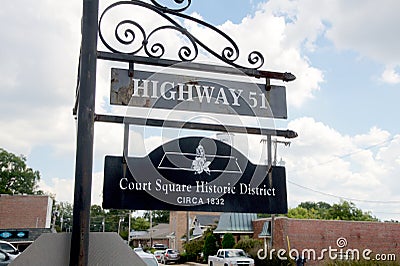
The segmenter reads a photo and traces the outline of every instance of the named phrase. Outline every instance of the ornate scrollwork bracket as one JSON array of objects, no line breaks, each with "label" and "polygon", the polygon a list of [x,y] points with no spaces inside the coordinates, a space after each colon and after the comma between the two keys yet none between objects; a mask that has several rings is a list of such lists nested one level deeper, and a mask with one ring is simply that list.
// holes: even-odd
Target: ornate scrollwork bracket
[{"label": "ornate scrollwork bracket", "polygon": [[[256,51],[251,52],[247,58],[249,67],[242,66],[237,63],[239,56],[239,47],[228,35],[216,27],[199,19],[187,15],[182,12],[188,9],[192,0],[173,0],[178,7],[171,8],[161,4],[156,0],[151,0],[151,3],[147,3],[137,0],[119,1],[108,6],[103,12],[100,17],[99,24],[99,36],[101,41],[105,47],[114,53],[136,55],[140,52],[144,51],[147,56],[151,58],[161,58],[165,57],[166,51],[165,44],[158,41],[154,41],[154,36],[163,31],[171,30],[181,35],[189,45],[182,45],[178,50],[178,57],[183,62],[189,62],[195,60],[198,56],[200,47],[213,56],[235,68],[258,69],[264,64],[264,58],[260,52]],[[106,15],[118,7],[123,7],[128,6],[142,7],[155,13],[162,18],[167,24],[155,27],[149,31],[140,23],[132,19],[124,19],[115,25],[113,40],[109,40],[103,32],[103,22]],[[181,20],[186,20],[199,25],[212,31],[229,44],[219,52],[212,49],[181,25]]]}]

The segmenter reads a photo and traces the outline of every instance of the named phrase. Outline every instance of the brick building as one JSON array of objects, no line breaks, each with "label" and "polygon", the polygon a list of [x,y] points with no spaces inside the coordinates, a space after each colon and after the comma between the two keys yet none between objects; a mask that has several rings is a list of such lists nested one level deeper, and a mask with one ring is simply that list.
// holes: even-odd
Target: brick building
[{"label": "brick building", "polygon": [[[51,232],[50,228],[51,224],[51,216],[53,200],[49,196],[39,195],[12,195],[0,194],[0,230],[1,232],[0,239],[5,240],[23,248],[31,243],[44,232]],[[27,232],[18,237],[14,237],[14,232],[18,231]]]},{"label": "brick building", "polygon": [[50,228],[51,222],[51,214],[53,201],[49,196],[35,195],[10,195],[0,194],[0,228]]},{"label": "brick building", "polygon": [[[209,227],[216,227],[221,213],[211,212],[197,212],[175,211],[171,211],[170,214],[170,244],[169,246],[174,249],[181,251],[183,250],[183,244],[185,244],[188,227],[190,232],[193,232],[195,221],[197,222],[199,227],[204,230]],[[190,239],[194,239],[196,237],[191,234]]]},{"label": "brick building", "polygon": [[131,236],[132,244],[135,247],[150,247],[154,245],[152,244],[162,244],[169,247],[171,246],[169,224],[166,224],[162,223],[157,225],[146,231],[137,231],[131,232]]},{"label": "brick building", "polygon": [[[376,222],[346,221],[330,220],[293,219],[282,217],[277,217],[274,222],[273,231],[273,245],[274,249],[296,250],[301,253],[305,249],[312,249],[316,251],[316,258],[320,257],[322,250],[331,248],[338,258],[346,258],[346,251],[356,249],[360,252],[358,256],[362,257],[362,252],[368,249],[372,251],[369,257],[373,258],[377,254],[383,254],[387,256],[394,254],[400,256],[400,223]],[[265,225],[270,223],[270,219],[257,219],[253,221],[253,227],[254,231],[253,238],[259,238],[263,230],[265,231]],[[322,256],[326,259],[330,257],[327,252]],[[317,261],[309,261],[309,264],[318,264]]]}]

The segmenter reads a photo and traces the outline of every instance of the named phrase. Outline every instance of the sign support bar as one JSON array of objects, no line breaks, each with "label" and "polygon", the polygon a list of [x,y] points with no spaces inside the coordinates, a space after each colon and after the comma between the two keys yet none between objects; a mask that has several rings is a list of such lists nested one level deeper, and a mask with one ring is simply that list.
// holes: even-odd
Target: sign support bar
[{"label": "sign support bar", "polygon": [[272,129],[264,128],[251,127],[228,125],[209,124],[190,122],[156,119],[150,119],[135,117],[126,117],[120,116],[99,114],[95,114],[95,122],[104,122],[124,124],[134,124],[144,126],[166,127],[173,128],[181,128],[198,130],[215,131],[249,134],[268,135],[287,138],[295,138],[299,135],[295,131],[289,130]]},{"label": "sign support bar", "polygon": [[128,54],[106,52],[102,51],[97,51],[97,59],[121,62],[136,63],[138,64],[158,66],[163,67],[171,67],[190,70],[225,74],[238,75],[243,73],[251,77],[272,79],[281,80],[287,82],[292,81],[296,79],[295,75],[294,75],[289,72],[276,72],[245,68],[233,68],[228,66],[218,65],[212,65],[208,64],[198,63],[191,62],[183,65],[181,61],[166,59],[146,57]]}]

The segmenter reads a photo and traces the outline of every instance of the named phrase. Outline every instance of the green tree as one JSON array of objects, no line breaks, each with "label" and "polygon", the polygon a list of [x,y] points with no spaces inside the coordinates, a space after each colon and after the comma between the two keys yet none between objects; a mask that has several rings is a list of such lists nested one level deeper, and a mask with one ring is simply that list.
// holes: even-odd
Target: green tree
[{"label": "green tree", "polygon": [[38,182],[40,179],[40,175],[39,171],[35,171],[26,165],[26,159],[23,155],[18,156],[5,150],[0,147],[0,194],[43,194],[43,192],[38,189]]},{"label": "green tree", "polygon": [[290,209],[289,210],[287,216],[287,217],[291,218],[306,219],[324,219],[324,217],[322,217],[320,212],[319,211],[313,208],[309,209],[307,209],[303,207],[298,206],[298,207]]},{"label": "green tree", "polygon": [[52,222],[54,222],[56,231],[58,232],[64,231],[70,231],[72,227],[72,220],[73,208],[71,203],[67,202],[56,202],[53,204],[52,211]]},{"label": "green tree", "polygon": [[263,248],[262,240],[256,239],[246,238],[248,239],[242,239],[238,241],[239,242],[234,245],[234,248],[242,249],[247,253],[251,252],[253,249],[257,249],[258,252],[258,249]]},{"label": "green tree", "polygon": [[170,212],[168,211],[158,210],[154,210],[156,211],[149,211],[145,212],[143,216],[144,218],[149,219],[150,217],[150,213],[152,213],[152,217],[153,225],[155,224],[164,223],[169,223]]},{"label": "green tree", "polygon": [[378,221],[378,219],[377,218],[372,216],[370,212],[364,212],[360,209],[356,207],[354,203],[346,201],[340,201],[340,203],[332,205],[328,212],[330,217],[330,219],[341,220],[367,221]]},{"label": "green tree", "polygon": [[222,243],[222,247],[225,248],[233,248],[235,244],[235,240],[233,235],[230,233],[225,233],[223,237]]},{"label": "green tree", "polygon": [[204,239],[195,239],[197,240],[193,240],[188,243],[187,242],[184,246],[186,254],[186,257],[187,261],[195,261],[198,259],[199,255],[203,250],[204,244],[205,243]]},{"label": "green tree", "polygon": [[341,202],[331,205],[324,202],[305,202],[301,203],[295,208],[289,209],[287,216],[290,218],[309,219],[315,219],[338,220],[343,220],[366,221],[378,221],[378,219],[374,217],[368,212],[364,212],[360,209],[356,207],[354,203],[346,201],[339,201]]},{"label": "green tree", "polygon": [[105,212],[102,208],[101,206],[97,205],[92,205],[90,208],[90,216],[93,217],[103,217],[105,216]]},{"label": "green tree", "polygon": [[143,217],[136,217],[131,219],[131,228],[136,231],[142,231],[146,230],[150,228],[150,222],[146,219]]},{"label": "green tree", "polygon": [[308,217],[309,216],[308,218],[315,219],[329,219],[328,211],[332,206],[329,204],[325,202],[319,201],[321,202],[313,202],[307,201],[309,202],[303,202],[298,205],[298,207],[301,207],[309,211]]},{"label": "green tree", "polygon": [[105,212],[105,231],[108,232],[118,232],[118,228],[120,232],[125,230],[126,231],[127,230],[128,222],[128,217],[129,211],[125,210],[110,209],[109,211]]},{"label": "green tree", "polygon": [[[105,212],[100,205],[92,205],[90,208],[90,230],[93,231],[103,231],[103,227],[106,227],[105,226],[103,223],[104,222],[105,224]],[[104,229],[105,232],[105,228]]]},{"label": "green tree", "polygon": [[218,249],[216,243],[216,239],[214,235],[211,233],[206,235],[204,243],[203,252],[205,261],[208,261],[208,256],[217,254]]}]

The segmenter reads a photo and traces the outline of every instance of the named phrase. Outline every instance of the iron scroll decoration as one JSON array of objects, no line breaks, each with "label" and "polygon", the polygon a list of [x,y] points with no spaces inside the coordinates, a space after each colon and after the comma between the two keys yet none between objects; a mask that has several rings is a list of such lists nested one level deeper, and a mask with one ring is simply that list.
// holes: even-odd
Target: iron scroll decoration
[{"label": "iron scroll decoration", "polygon": [[[239,57],[239,49],[236,43],[226,34],[216,27],[199,19],[190,16],[183,13],[191,4],[191,0],[172,0],[177,4],[183,6],[178,8],[169,8],[161,4],[156,0],[151,0],[152,4],[143,2],[138,0],[132,0],[130,1],[119,1],[112,4],[107,7],[100,16],[98,29],[101,42],[113,53],[120,53],[124,54],[135,55],[142,51],[144,51],[148,57],[157,59],[163,57],[165,53],[165,46],[159,42],[149,45],[151,37],[158,32],[165,30],[173,30],[183,35],[190,43],[192,47],[184,45],[178,49],[178,58],[183,62],[189,62],[194,60],[198,57],[200,47],[218,59],[236,68],[258,69],[264,65],[264,58],[260,52],[254,51],[249,54],[247,60],[251,67],[245,67],[240,65],[236,62]],[[143,7],[154,12],[168,21],[168,25],[160,26],[147,33],[144,28],[136,21],[129,19],[122,20],[115,26],[114,33],[115,40],[121,45],[125,47],[137,45],[134,50],[128,52],[117,49],[107,41],[102,31],[102,23],[105,16],[108,12],[114,8],[123,5],[131,5]],[[213,31],[230,44],[221,50],[221,54],[215,51],[206,45],[192,34],[177,21],[173,18],[180,18],[194,22]],[[135,34],[135,28],[140,35]],[[126,27],[121,33],[122,27]]]}]

